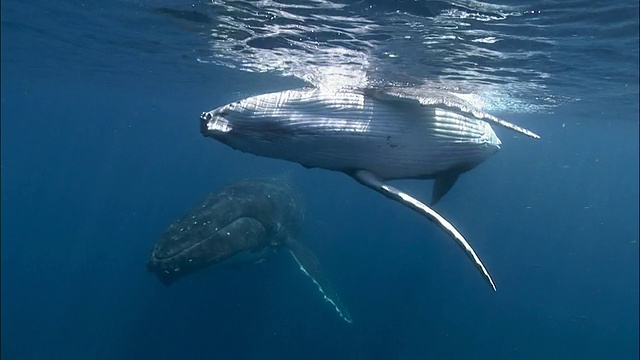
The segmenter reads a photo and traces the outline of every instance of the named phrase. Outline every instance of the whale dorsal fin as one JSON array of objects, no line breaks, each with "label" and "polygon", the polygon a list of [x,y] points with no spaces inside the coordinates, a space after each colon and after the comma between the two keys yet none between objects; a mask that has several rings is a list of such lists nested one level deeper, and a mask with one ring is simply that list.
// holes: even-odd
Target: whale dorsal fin
[{"label": "whale dorsal fin", "polygon": [[495,292],[497,290],[491,277],[483,264],[471,246],[457,229],[448,221],[434,210],[411,196],[395,188],[384,183],[374,174],[365,170],[358,170],[351,175],[359,182],[391,199],[399,202],[426,217],[440,227],[462,248]]},{"label": "whale dorsal fin", "polygon": [[540,136],[529,130],[498,118],[474,107],[466,101],[459,97],[451,93],[444,91],[426,91],[414,89],[386,88],[367,88],[362,90],[365,95],[381,101],[402,102],[415,105],[428,106],[437,105],[449,108],[456,111],[466,113],[480,120],[497,124],[501,126],[515,131],[538,140]]},{"label": "whale dorsal fin", "polygon": [[436,178],[433,186],[432,197],[430,205],[434,206],[438,203],[441,198],[450,190],[457,180],[460,174],[459,172],[450,171]]},{"label": "whale dorsal fin", "polygon": [[340,317],[348,323],[352,323],[351,316],[339,299],[338,295],[333,289],[327,277],[322,269],[318,260],[314,253],[309,249],[291,237],[286,237],[285,244],[303,272],[311,278],[326,301],[330,303],[335,309]]}]

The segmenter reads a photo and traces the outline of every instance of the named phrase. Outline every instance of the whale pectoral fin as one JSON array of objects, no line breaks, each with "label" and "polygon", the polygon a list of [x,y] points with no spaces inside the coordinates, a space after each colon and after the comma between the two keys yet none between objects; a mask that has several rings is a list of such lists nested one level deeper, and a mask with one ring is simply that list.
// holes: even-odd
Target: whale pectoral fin
[{"label": "whale pectoral fin", "polygon": [[362,90],[365,95],[381,101],[396,103],[398,102],[410,105],[429,106],[437,105],[441,107],[447,107],[457,111],[469,114],[477,119],[496,124],[535,139],[540,139],[540,136],[529,130],[489,114],[473,107],[465,100],[459,96],[453,93],[442,92],[434,93],[424,92],[419,89],[395,88],[366,88]]},{"label": "whale pectoral fin", "polygon": [[450,190],[457,180],[460,174],[461,173],[455,172],[449,172],[435,179],[433,187],[431,203],[429,203],[433,206],[438,203],[441,198]]},{"label": "whale pectoral fin", "polygon": [[473,113],[476,117],[480,118],[485,121],[494,123],[506,128],[512,130],[529,137],[535,139],[540,139],[540,136],[532,131],[501,119],[487,113],[479,111],[474,111]]},{"label": "whale pectoral fin", "polygon": [[431,221],[435,223],[454,239],[454,240],[465,252],[495,292],[497,290],[491,277],[483,264],[473,249],[460,232],[448,221],[433,209],[407,194],[391,186],[384,184],[377,176],[370,172],[365,170],[357,170],[352,175],[357,181],[386,196],[407,206],[413,210],[426,217]]},{"label": "whale pectoral fin", "polygon": [[297,241],[291,238],[287,238],[286,244],[301,270],[308,276],[309,276],[318,288],[325,300],[329,302],[335,309],[340,317],[348,323],[353,323],[349,313],[340,301],[336,293],[333,289],[327,277],[322,269],[318,260],[314,253],[309,249]]}]

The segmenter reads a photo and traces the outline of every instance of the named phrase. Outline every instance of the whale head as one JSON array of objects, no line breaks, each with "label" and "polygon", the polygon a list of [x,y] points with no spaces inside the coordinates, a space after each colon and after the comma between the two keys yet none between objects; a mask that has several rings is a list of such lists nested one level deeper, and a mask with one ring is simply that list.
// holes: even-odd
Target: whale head
[{"label": "whale head", "polygon": [[155,245],[147,264],[148,270],[156,274],[160,281],[168,286],[184,276],[210,266],[242,261],[253,261],[263,258],[275,246],[280,246],[286,237],[297,234],[302,220],[302,208],[296,194],[290,186],[274,179],[257,179],[250,181],[238,182],[210,195],[167,228]]}]

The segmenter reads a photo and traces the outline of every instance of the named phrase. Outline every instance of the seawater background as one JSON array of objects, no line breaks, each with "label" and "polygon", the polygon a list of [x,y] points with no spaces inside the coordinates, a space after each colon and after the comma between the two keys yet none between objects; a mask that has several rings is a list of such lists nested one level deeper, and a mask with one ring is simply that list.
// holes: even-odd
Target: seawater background
[{"label": "seawater background", "polygon": [[[232,2],[131,1],[58,2],[3,0],[2,5],[2,160],[2,357],[8,359],[72,358],[413,359],[419,358],[532,359],[578,357],[586,359],[637,359],[638,350],[638,3],[634,1],[547,1],[491,4],[474,1]],[[463,177],[437,208],[469,238],[498,284],[494,294],[460,251],[441,231],[417,215],[339,174],[240,153],[199,135],[197,119],[200,112],[241,97],[301,86],[304,80],[319,86],[329,82],[434,86],[476,95],[470,98],[494,114],[540,133],[539,142],[496,128],[504,143],[502,151]],[[153,244],[164,229],[207,193],[243,177],[285,174],[306,196],[307,222],[303,241],[315,251],[355,320],[351,326],[341,321],[285,253],[266,263],[203,271],[166,288],[143,267]],[[432,184],[426,181],[399,181],[397,185],[426,200]]]}]

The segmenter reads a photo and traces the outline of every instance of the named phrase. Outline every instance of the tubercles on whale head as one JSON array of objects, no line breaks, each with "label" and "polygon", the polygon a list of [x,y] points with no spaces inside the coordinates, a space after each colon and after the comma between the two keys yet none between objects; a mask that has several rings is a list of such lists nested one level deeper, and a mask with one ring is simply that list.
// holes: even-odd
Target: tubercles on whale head
[{"label": "tubercles on whale head", "polygon": [[228,133],[233,129],[228,119],[225,118],[226,111],[225,107],[221,107],[208,112],[203,112],[200,118],[201,124],[201,131],[204,136],[219,134],[220,133],[224,134]]}]

